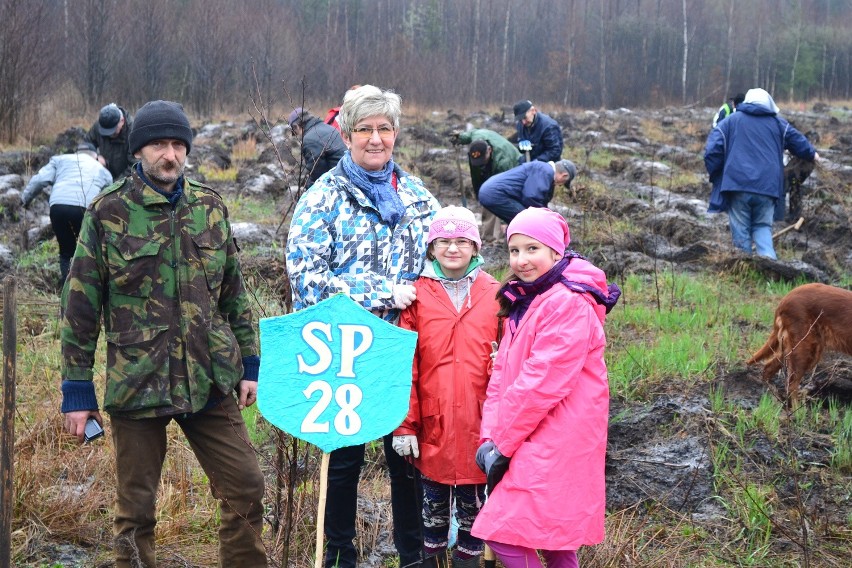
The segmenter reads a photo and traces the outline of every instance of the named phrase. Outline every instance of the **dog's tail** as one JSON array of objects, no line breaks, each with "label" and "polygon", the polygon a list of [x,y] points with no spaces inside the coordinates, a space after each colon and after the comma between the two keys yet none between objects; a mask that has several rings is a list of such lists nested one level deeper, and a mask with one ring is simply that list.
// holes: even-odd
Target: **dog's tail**
[{"label": "dog's tail", "polygon": [[780,325],[778,318],[776,318],[770,335],[765,344],[756,352],[752,356],[746,363],[748,365],[761,363],[766,364],[774,359],[781,360],[781,347],[779,339]]}]

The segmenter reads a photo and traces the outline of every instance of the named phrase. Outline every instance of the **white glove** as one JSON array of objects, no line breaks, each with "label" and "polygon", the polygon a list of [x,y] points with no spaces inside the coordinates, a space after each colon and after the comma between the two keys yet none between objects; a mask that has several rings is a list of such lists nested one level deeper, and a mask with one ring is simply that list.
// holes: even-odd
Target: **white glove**
[{"label": "white glove", "polygon": [[392,447],[399,455],[403,457],[411,455],[415,458],[419,458],[419,448],[416,436],[412,435],[404,435],[400,436],[394,436],[392,442]]},{"label": "white glove", "polygon": [[406,308],[412,304],[416,298],[416,290],[413,285],[397,284],[393,286],[392,292],[394,303],[396,308],[401,310]]}]

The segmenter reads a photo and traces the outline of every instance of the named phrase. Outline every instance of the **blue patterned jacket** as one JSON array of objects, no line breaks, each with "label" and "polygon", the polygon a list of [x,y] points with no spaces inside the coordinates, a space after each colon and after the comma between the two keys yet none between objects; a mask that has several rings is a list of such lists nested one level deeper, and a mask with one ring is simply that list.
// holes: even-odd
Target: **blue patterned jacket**
[{"label": "blue patterned jacket", "polygon": [[412,284],[424,266],[428,229],[432,216],[441,206],[419,179],[396,167],[397,191],[406,209],[406,214],[394,228],[382,221],[376,209],[360,189],[354,186],[338,166],[319,178],[301,197],[294,212],[289,231],[286,252],[286,265],[292,288],[293,307],[298,310],[315,304],[337,293],[344,293],[365,308],[391,322],[396,323],[398,312],[394,307],[392,288],[395,283]]}]

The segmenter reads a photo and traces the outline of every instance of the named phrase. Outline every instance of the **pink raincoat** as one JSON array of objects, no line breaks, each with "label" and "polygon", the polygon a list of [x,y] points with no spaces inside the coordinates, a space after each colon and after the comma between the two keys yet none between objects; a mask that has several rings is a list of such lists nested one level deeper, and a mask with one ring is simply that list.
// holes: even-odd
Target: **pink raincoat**
[{"label": "pink raincoat", "polygon": [[[573,292],[560,282],[534,299],[516,328],[507,320],[483,410],[481,438],[493,440],[501,453],[512,458],[508,471],[489,497],[473,524],[472,535],[483,539],[536,549],[557,550],[576,550],[582,545],[595,545],[604,539],[605,496],[605,456],[607,437],[609,393],[604,354],[606,340],[603,328],[606,308],[595,303],[590,294]],[[568,279],[592,285],[606,292],[607,286],[604,273],[586,261],[574,258],[563,273]]]}]

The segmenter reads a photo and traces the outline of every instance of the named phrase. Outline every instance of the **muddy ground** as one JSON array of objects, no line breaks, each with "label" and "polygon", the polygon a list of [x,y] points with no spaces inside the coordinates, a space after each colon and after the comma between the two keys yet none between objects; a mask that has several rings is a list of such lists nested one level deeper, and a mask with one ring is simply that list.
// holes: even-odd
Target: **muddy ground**
[{"label": "muddy ground", "polygon": [[[708,192],[701,156],[714,109],[685,109],[578,111],[551,113],[563,127],[567,156],[579,166],[579,174],[570,191],[559,191],[550,205],[565,215],[572,227],[573,247],[604,269],[616,283],[629,273],[651,273],[663,266],[679,272],[724,271],[747,265],[770,279],[803,279],[838,285],[852,273],[852,209],[849,193],[852,176],[852,113],[850,109],[817,104],[784,116],[813,141],[824,161],[804,184],[804,226],[778,240],[786,261],[746,258],[731,247],[726,217],[705,213]],[[712,448],[728,439],[730,425],[718,422],[711,410],[711,390],[721,387],[729,404],[753,410],[768,387],[759,381],[757,369],[718,367],[715,381],[683,393],[674,376],[671,389],[641,403],[612,399],[607,464],[608,508],[615,511],[637,506],[649,511],[660,508],[687,515],[711,528],[725,523],[730,515],[715,495]],[[780,518],[806,517],[815,526],[849,526],[849,476],[840,482],[824,474],[833,449],[821,431],[777,442],[751,431],[740,450],[743,471],[777,487]],[[199,178],[199,165],[229,167],[234,144],[251,138],[257,142],[257,158],[241,165],[236,182],[209,182],[228,199],[240,195],[274,196],[282,215],[290,211],[298,186],[297,145],[283,124],[263,133],[252,120],[203,125],[194,142],[189,175]],[[396,155],[402,167],[420,176],[443,205],[468,203],[476,211],[462,148],[453,148],[447,140],[452,130],[476,127],[511,134],[510,111],[478,112],[463,116],[451,110],[404,120]],[[26,180],[25,172],[36,170],[54,153],[73,146],[78,130],[61,134],[53,145],[29,154],[13,152],[0,155],[0,202],[3,206],[0,234],[0,275],[17,272],[33,287],[51,291],[56,275],[48,269],[19,272],[14,261],[22,249],[50,236],[46,200],[35,203],[28,213],[16,209],[15,195]],[[817,397],[835,396],[849,405],[852,370],[849,357],[831,356],[818,367],[814,382]],[[261,251],[286,236],[286,224],[261,226],[238,218],[237,238]],[[280,281],[282,259],[257,252],[260,256],[245,259],[245,270],[270,282]],[[374,549],[365,551],[367,565],[378,565],[392,551],[385,529]],[[505,256],[498,246],[488,245],[482,251],[492,268]],[[56,548],[73,559],[41,558],[73,564],[74,552]],[[804,496],[799,488],[805,479],[809,489]],[[795,546],[792,536],[785,546]]]}]

